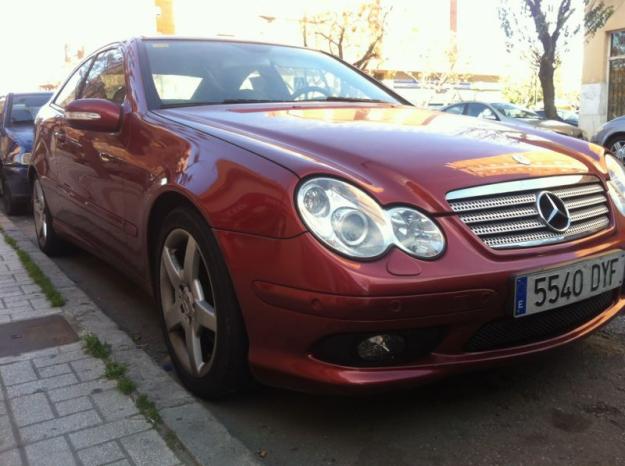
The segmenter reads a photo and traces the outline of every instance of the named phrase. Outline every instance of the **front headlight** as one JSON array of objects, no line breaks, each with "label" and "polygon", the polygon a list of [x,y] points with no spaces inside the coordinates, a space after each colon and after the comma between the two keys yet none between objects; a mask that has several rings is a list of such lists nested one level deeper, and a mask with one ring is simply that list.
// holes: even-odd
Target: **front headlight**
[{"label": "front headlight", "polygon": [[26,165],[30,164],[32,154],[29,152],[25,152],[21,146],[17,145],[7,156],[6,165],[15,165],[17,164]]},{"label": "front headlight", "polygon": [[431,259],[439,256],[445,249],[445,239],[437,225],[425,215],[411,208],[399,207],[385,210],[365,192],[345,182],[330,178],[314,178],[302,183],[297,192],[297,207],[303,221],[316,237],[331,248],[352,258],[370,259],[381,256],[393,245],[418,258]]},{"label": "front headlight", "polygon": [[605,157],[606,166],[608,171],[609,178],[608,183],[608,189],[610,196],[620,212],[625,216],[625,168],[620,161],[608,153]]}]

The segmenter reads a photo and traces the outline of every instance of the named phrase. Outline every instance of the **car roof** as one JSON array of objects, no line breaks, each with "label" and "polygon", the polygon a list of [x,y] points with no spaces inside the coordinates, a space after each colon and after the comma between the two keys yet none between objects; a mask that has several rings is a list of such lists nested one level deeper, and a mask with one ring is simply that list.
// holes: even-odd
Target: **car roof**
[{"label": "car roof", "polygon": [[236,38],[232,37],[214,37],[192,36],[166,35],[151,36],[149,35],[142,35],[144,36],[139,36],[132,39],[142,41],[187,41],[210,42],[233,43],[257,45],[264,45],[309,50],[316,50],[310,48],[288,44],[272,42],[260,41]]}]

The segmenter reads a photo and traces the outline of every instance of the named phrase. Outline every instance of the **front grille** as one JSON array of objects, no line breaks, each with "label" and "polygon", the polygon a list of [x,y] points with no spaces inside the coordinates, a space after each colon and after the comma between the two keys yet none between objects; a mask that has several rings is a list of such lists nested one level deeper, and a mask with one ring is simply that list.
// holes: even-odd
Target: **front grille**
[{"label": "front grille", "polygon": [[[518,248],[530,247],[567,241],[589,235],[607,228],[610,223],[610,213],[606,192],[598,179],[592,176],[557,176],[551,177],[509,182],[482,186],[454,191],[447,194],[447,199],[451,208],[466,225],[488,246],[495,249]],[[538,194],[543,191],[552,192],[562,200],[569,211],[571,223],[567,231],[560,233],[553,231],[540,219],[536,202]]]},{"label": "front grille", "polygon": [[609,291],[597,296],[579,302],[541,313],[519,318],[510,317],[505,319],[490,322],[481,327],[469,340],[465,346],[465,350],[469,352],[487,351],[532,343],[564,334],[584,324],[600,314],[611,305],[614,300],[614,291]]}]

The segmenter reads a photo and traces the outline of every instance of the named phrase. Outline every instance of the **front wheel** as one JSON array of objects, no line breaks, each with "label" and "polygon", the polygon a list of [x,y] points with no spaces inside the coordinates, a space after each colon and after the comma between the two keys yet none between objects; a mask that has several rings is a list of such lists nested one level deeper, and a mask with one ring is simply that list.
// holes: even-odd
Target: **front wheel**
[{"label": "front wheel", "polygon": [[160,232],[154,263],[155,291],[161,312],[164,335],[174,365],[180,378],[186,387],[198,396],[213,399],[220,398],[246,387],[250,381],[247,360],[247,339],[241,314],[229,275],[215,239],[202,217],[192,209],[178,207],[166,217]]},{"label": "front wheel", "polygon": [[49,211],[41,184],[38,178],[33,181],[32,200],[32,209],[36,235],[38,244],[41,250],[46,254],[50,256],[60,255],[66,251],[67,247],[67,243],[58,237],[51,223],[52,218]]},{"label": "front wheel", "polygon": [[625,161],[625,135],[618,135],[613,137],[607,142],[606,147],[609,151],[622,161]]}]

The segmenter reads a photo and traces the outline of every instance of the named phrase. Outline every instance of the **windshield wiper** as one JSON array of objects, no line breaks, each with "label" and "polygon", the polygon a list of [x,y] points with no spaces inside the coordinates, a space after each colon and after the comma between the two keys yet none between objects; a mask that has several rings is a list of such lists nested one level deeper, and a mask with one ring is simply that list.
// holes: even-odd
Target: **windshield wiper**
[{"label": "windshield wiper", "polygon": [[179,102],[160,105],[162,109],[183,107],[202,106],[214,105],[231,104],[261,103],[274,103],[287,102],[282,100],[260,99],[227,99],[220,101],[198,102]]},{"label": "windshield wiper", "polygon": [[316,99],[308,99],[299,102],[325,102],[323,101],[332,102],[341,102],[372,103],[383,103],[392,104],[393,102],[386,101],[377,99],[359,98],[346,97],[332,96]]}]

